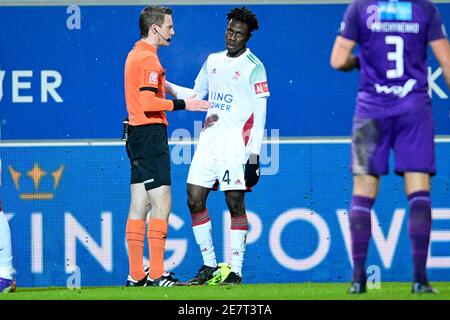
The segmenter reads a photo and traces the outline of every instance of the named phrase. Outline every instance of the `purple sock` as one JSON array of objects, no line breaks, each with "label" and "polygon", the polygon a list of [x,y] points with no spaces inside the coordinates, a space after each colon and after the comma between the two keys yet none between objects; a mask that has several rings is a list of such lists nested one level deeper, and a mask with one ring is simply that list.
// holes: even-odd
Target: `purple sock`
[{"label": "purple sock", "polygon": [[353,271],[353,282],[365,283],[366,281],[365,265],[367,256],[369,242],[371,235],[371,218],[370,214],[374,201],[374,199],[362,196],[353,195],[350,210],[350,226],[352,245]]},{"label": "purple sock", "polygon": [[408,223],[408,230],[412,247],[413,260],[414,266],[414,282],[427,283],[426,265],[431,229],[431,206],[430,193],[427,191],[419,191],[408,195],[410,211],[410,215]]}]

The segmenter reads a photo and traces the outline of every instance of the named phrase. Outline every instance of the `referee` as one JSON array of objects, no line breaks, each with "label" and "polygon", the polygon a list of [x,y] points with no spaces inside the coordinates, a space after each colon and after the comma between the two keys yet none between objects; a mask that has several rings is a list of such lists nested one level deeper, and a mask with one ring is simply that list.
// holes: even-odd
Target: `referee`
[{"label": "referee", "polygon": [[[137,42],[127,56],[124,76],[126,104],[129,121],[129,133],[126,148],[131,166],[131,179],[130,184],[131,200],[126,229],[126,238],[128,247],[129,265],[129,273],[126,286],[171,286],[179,282],[164,270],[164,261],[165,241],[168,229],[168,220],[171,209],[171,193],[170,158],[168,144],[166,111],[186,110],[193,111],[206,111],[212,106],[208,101],[196,100],[192,97],[185,100],[171,100],[165,99],[166,86],[165,71],[158,58],[157,51],[160,46],[168,46],[174,34],[172,9],[160,6],[148,6],[141,11],[139,22],[141,39]],[[152,212],[149,220],[147,236],[150,254],[150,271],[143,269],[143,254],[147,216],[151,208]]]}]

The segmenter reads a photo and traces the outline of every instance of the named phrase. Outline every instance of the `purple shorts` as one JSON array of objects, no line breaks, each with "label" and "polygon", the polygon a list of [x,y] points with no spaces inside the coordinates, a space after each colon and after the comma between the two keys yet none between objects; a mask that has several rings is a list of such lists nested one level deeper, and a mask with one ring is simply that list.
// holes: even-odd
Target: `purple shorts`
[{"label": "purple shorts", "polygon": [[353,120],[352,139],[352,150],[351,172],[355,175],[386,175],[389,171],[388,163],[390,149],[393,147],[395,163],[395,173],[401,175],[406,172],[422,172],[434,175],[436,170],[435,164],[434,124],[431,112],[416,113],[404,114],[397,116],[378,119],[364,118],[359,118],[355,117]]}]

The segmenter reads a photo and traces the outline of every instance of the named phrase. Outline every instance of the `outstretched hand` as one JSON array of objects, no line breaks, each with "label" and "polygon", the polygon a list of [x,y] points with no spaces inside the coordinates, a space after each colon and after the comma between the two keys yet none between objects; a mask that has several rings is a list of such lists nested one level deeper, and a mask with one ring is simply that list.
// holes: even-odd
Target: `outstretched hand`
[{"label": "outstretched hand", "polygon": [[212,103],[204,100],[196,100],[195,98],[197,94],[195,92],[193,95],[185,100],[186,107],[185,109],[189,111],[196,111],[205,112],[212,108]]}]

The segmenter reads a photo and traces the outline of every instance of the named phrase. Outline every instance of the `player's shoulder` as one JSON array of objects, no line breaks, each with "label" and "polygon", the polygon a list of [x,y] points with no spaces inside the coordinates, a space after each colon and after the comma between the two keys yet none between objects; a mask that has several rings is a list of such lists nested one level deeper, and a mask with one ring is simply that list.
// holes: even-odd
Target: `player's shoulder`
[{"label": "player's shoulder", "polygon": [[158,57],[155,53],[151,52],[138,52],[136,55],[136,63],[141,67],[145,69],[153,69],[157,70],[162,69],[162,67]]},{"label": "player's shoulder", "polygon": [[413,1],[414,3],[421,4],[429,6],[434,6],[434,1],[430,0],[417,0]]},{"label": "player's shoulder", "polygon": [[245,68],[250,76],[251,77],[256,74],[265,74],[266,71],[264,65],[260,59],[253,53],[248,48],[244,54],[243,53],[244,57],[243,58],[245,62]]},{"label": "player's shoulder", "polygon": [[356,9],[368,7],[368,6],[376,4],[378,2],[371,0],[351,0],[349,6],[353,6],[357,8]]},{"label": "player's shoulder", "polygon": [[423,9],[427,12],[432,13],[436,10],[436,7],[433,1],[429,0],[415,0],[415,4]]},{"label": "player's shoulder", "polygon": [[136,64],[154,64],[159,65],[160,63],[157,54],[151,51],[146,50],[142,50],[142,48],[138,47],[137,42],[132,49],[129,52],[127,56],[127,60]]},{"label": "player's shoulder", "polygon": [[244,54],[249,63],[255,67],[257,67],[264,66],[261,60],[249,49],[248,48]]}]

